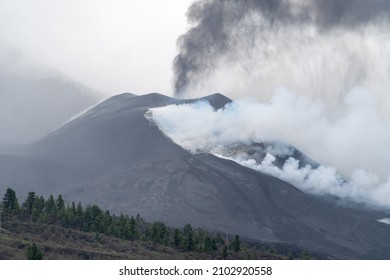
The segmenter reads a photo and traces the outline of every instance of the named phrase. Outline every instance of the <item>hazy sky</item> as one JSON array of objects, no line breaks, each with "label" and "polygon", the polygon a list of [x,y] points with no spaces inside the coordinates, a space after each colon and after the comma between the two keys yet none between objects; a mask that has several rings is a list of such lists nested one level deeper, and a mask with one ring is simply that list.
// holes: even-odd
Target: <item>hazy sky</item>
[{"label": "hazy sky", "polygon": [[169,0],[165,1],[157,0],[55,0],[0,0],[0,47],[12,50],[16,49],[33,61],[40,64],[60,71],[66,75],[108,95],[117,94],[123,92],[131,92],[141,94],[151,92],[159,92],[171,95],[172,73],[172,60],[177,52],[176,45],[177,37],[186,31],[187,25],[185,13],[192,0]]}]

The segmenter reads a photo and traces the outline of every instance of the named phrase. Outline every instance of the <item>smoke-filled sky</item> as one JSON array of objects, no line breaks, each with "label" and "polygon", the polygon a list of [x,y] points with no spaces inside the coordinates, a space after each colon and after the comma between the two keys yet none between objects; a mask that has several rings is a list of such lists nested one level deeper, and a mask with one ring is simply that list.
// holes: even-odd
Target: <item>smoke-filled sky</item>
[{"label": "smoke-filled sky", "polygon": [[191,0],[170,0],[166,1],[154,0],[133,1],[123,0],[110,1],[106,0],[60,0],[56,1],[46,0],[0,0],[0,47],[12,53],[17,51],[33,64],[61,72],[66,76],[78,81],[93,89],[101,92],[107,96],[129,91],[141,94],[158,91],[167,94],[171,94],[172,72],[172,61],[177,52],[176,47],[176,40],[178,36],[186,31],[187,24],[185,14]]},{"label": "smoke-filled sky", "polygon": [[223,0],[211,0],[207,1],[197,1],[189,8],[188,19],[191,24],[191,29],[179,39],[179,53],[175,60],[175,92],[177,96],[202,95],[209,92],[220,91],[232,97],[252,96],[260,100],[270,99],[276,87],[285,86],[301,94],[316,97],[328,101],[335,101],[356,86],[363,86],[381,96],[388,96],[390,67],[389,62],[390,40],[389,36],[390,14],[390,1],[384,0],[367,1],[363,0],[251,0],[245,1]]},{"label": "smoke-filled sky", "polygon": [[[223,0],[195,1],[188,11],[188,19],[191,27],[179,40],[179,52],[174,61],[175,82],[174,87],[176,97],[200,96],[213,92],[221,92],[236,100],[245,99],[217,113],[205,105],[187,106],[173,106],[152,110],[154,119],[164,133],[188,150],[211,152],[288,181],[306,191],[318,194],[331,194],[374,205],[390,208],[390,80],[390,1],[384,0],[367,1],[363,0],[251,0],[245,1]],[[300,167],[295,158],[289,159],[281,169],[274,164],[274,155],[270,154],[259,163],[248,155],[231,155],[226,149],[228,145],[261,143],[265,141],[292,144],[321,164],[320,168]]]}]

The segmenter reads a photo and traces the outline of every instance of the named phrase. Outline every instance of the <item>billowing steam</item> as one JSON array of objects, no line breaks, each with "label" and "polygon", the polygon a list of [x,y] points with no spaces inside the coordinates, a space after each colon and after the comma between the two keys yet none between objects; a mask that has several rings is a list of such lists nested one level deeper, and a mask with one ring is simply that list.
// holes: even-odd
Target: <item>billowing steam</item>
[{"label": "billowing steam", "polygon": [[[182,146],[194,152],[210,152],[283,179],[306,191],[318,194],[330,194],[390,209],[390,76],[390,0],[250,0],[246,1],[226,0],[198,0],[190,8],[187,15],[191,28],[178,41],[179,52],[174,62],[175,79],[174,84],[176,97],[201,96],[214,92],[221,92],[238,101],[217,112],[205,104],[174,106],[152,110],[155,121],[166,134]],[[245,151],[240,145],[252,145],[257,143],[282,143],[283,149],[259,151],[261,158]],[[292,145],[322,165],[308,165],[291,153],[287,145]],[[281,153],[285,158],[282,164],[277,160]]]},{"label": "billowing steam", "polygon": [[[383,207],[390,207],[390,151],[388,147],[390,142],[390,121],[379,114],[377,108],[378,104],[374,97],[363,89],[354,89],[344,99],[343,104],[345,111],[338,116],[328,117],[323,103],[285,91],[278,92],[270,102],[260,103],[241,101],[226,105],[224,109],[216,111],[207,103],[199,103],[184,105],[175,105],[151,109],[153,119],[163,132],[181,146],[193,152],[209,152],[235,161],[245,166],[273,175],[291,183],[305,191],[317,194],[330,194],[360,202]],[[259,159],[253,155],[237,148],[241,145],[249,146],[258,143],[276,143],[271,150],[268,146],[264,151],[265,156]],[[323,165],[307,165],[295,158],[286,144],[290,144]],[[286,156],[287,160],[279,167],[275,162],[275,156]]]}]

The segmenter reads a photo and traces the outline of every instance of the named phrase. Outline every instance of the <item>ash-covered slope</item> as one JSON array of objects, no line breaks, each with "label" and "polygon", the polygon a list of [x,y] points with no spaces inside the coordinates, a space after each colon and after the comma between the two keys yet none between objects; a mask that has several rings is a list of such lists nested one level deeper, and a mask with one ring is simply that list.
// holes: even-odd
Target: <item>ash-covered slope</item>
[{"label": "ash-covered slope", "polygon": [[[133,214],[139,213],[150,220],[162,220],[172,225],[182,225],[186,223],[264,241],[291,243],[344,258],[390,258],[390,226],[376,221],[380,214],[334,206],[302,192],[288,183],[242,166],[234,162],[206,154],[194,155],[183,149],[161,133],[157,126],[144,117],[149,108],[198,101],[173,99],[159,94],[140,96],[123,94],[108,99],[29,147],[26,153],[30,162],[38,162],[47,171],[37,170],[33,171],[22,164],[24,158],[12,158],[13,166],[19,166],[15,176],[30,176],[38,172],[45,185],[44,192],[63,193],[67,199],[97,204],[112,211]],[[232,100],[217,94],[202,98],[218,109]],[[19,183],[15,188],[22,191],[39,190],[32,185]],[[7,165],[7,160],[0,156],[0,164]],[[33,178],[37,187],[39,178]],[[24,182],[30,182],[28,177]]]},{"label": "ash-covered slope", "polygon": [[[142,96],[125,93],[108,99],[65,125],[32,145],[28,150],[28,154],[78,164],[89,167],[93,167],[99,170],[106,171],[117,165],[128,165],[141,160],[148,161],[172,155],[180,155],[187,152],[167,138],[152,124],[145,118],[145,114],[149,108],[198,101],[196,100],[180,100],[154,93]],[[215,94],[201,99],[209,101],[215,108],[221,108],[231,100],[219,94]]]}]

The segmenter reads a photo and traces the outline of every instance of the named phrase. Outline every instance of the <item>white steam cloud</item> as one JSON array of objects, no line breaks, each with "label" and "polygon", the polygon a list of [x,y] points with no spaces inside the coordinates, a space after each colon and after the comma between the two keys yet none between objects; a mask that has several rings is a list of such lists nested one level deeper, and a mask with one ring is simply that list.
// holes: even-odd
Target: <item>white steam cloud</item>
[{"label": "white steam cloud", "polygon": [[[334,111],[328,111],[325,102],[294,94],[285,90],[279,90],[269,102],[257,103],[250,100],[243,100],[226,105],[224,109],[215,111],[206,101],[192,104],[174,105],[151,109],[153,120],[163,132],[179,145],[192,152],[209,152],[225,158],[231,159],[243,165],[272,175],[289,182],[306,192],[317,194],[328,194],[383,208],[389,208],[390,201],[390,121],[387,114],[380,113],[378,97],[361,88],[356,88],[347,93]],[[229,147],[240,144],[250,145],[255,143],[285,143],[295,147],[322,165],[318,166],[300,163],[298,158],[294,158],[292,148],[283,144],[273,144],[264,150],[265,156],[260,159],[252,158],[249,153],[231,152]],[[274,160],[279,156],[286,156],[286,160],[279,166]]]},{"label": "white steam cloud", "polygon": [[[172,106],[152,110],[154,120],[163,132],[185,148],[193,152],[209,152],[288,181],[305,191],[318,194],[329,194],[390,209],[390,32],[390,1],[338,0],[263,0],[233,1],[207,0],[197,1],[190,7],[187,15],[191,28],[178,41],[179,52],[174,62],[176,96],[196,97],[215,92],[222,92],[231,98],[245,100],[227,106],[224,110],[214,111],[210,106],[203,104]],[[322,165],[310,164],[295,154],[287,145],[292,145]],[[257,143],[274,143],[270,146],[264,145],[259,153],[244,149],[242,145],[252,146]]]}]

